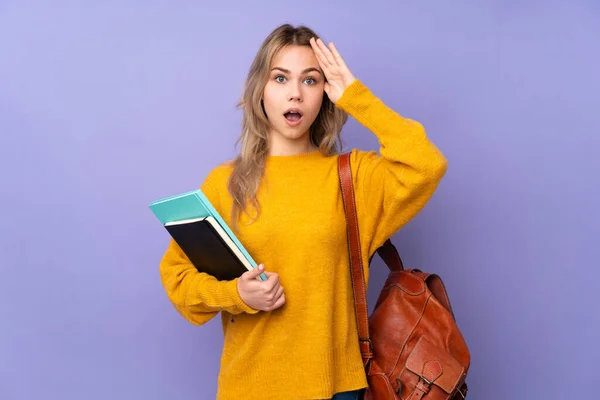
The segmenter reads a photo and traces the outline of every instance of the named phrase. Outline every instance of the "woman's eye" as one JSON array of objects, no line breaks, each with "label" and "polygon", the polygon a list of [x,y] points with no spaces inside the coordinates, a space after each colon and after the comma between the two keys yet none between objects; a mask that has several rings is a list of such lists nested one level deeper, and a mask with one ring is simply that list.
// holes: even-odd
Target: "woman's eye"
[{"label": "woman's eye", "polygon": [[[274,78],[276,82],[280,83],[284,83],[286,81],[286,77],[282,76],[283,75],[279,75]],[[317,83],[317,82],[314,78],[310,77],[309,77],[304,80],[310,85],[313,85]]]}]

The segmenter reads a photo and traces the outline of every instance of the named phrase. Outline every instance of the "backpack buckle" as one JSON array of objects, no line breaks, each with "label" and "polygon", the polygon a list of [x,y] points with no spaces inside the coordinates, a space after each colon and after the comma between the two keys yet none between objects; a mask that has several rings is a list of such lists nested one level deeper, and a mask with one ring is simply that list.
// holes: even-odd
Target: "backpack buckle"
[{"label": "backpack buckle", "polygon": [[[417,383],[417,387],[421,389],[424,393],[428,393],[430,391],[432,384],[432,382],[428,380],[428,379],[421,375],[420,377],[419,375],[419,380]],[[424,381],[424,385],[423,383]]]},{"label": "backpack buckle", "polygon": [[[364,339],[360,338],[359,340],[361,344],[364,343],[366,343],[368,347],[368,352],[369,354],[373,354],[373,344],[370,338],[366,339]],[[362,351],[362,347],[361,345],[361,349]]]}]

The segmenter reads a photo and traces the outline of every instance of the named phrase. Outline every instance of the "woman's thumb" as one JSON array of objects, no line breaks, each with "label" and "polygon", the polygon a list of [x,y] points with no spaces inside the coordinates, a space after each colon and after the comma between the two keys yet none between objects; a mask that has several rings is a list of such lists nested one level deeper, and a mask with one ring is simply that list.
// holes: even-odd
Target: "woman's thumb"
[{"label": "woman's thumb", "polygon": [[264,266],[265,265],[261,264],[245,273],[249,279],[254,279],[260,275],[264,270]]}]

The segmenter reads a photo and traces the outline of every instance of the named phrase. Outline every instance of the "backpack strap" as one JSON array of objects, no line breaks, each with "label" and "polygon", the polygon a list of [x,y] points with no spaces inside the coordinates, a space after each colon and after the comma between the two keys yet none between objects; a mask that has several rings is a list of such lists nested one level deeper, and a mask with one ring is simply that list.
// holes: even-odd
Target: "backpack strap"
[{"label": "backpack strap", "polygon": [[396,248],[392,243],[390,239],[388,238],[381,247],[377,248],[377,253],[392,272],[400,271],[404,270],[403,264],[398,252]]},{"label": "backpack strap", "polygon": [[350,153],[340,154],[338,161],[338,170],[341,187],[344,208],[347,225],[347,238],[348,242],[351,278],[353,290],[359,339],[359,344],[364,366],[366,367],[369,362],[373,357],[373,346],[369,335],[368,312],[366,290],[361,252],[358,222],[350,162]]}]

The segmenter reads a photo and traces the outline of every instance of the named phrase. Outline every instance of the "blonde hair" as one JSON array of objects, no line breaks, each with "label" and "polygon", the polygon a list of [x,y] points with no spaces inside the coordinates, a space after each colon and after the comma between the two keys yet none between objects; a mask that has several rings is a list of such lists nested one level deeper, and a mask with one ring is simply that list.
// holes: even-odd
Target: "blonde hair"
[{"label": "blonde hair", "polygon": [[[236,107],[243,111],[241,134],[236,142],[236,146],[241,143],[240,153],[232,160],[233,170],[228,181],[228,190],[234,200],[231,215],[233,229],[237,231],[237,222],[242,212],[249,214],[246,208],[250,202],[257,211],[252,223],[260,216],[260,206],[256,196],[264,171],[265,163],[268,153],[268,141],[269,123],[261,101],[273,59],[279,51],[289,45],[310,46],[310,37],[318,38],[317,34],[306,26],[294,27],[288,23],[278,27],[267,36],[258,51],[249,70],[241,98]],[[324,156],[337,155],[342,147],[340,132],[348,117],[347,113],[338,108],[324,93],[322,105],[317,117],[310,128],[310,140]]]}]

